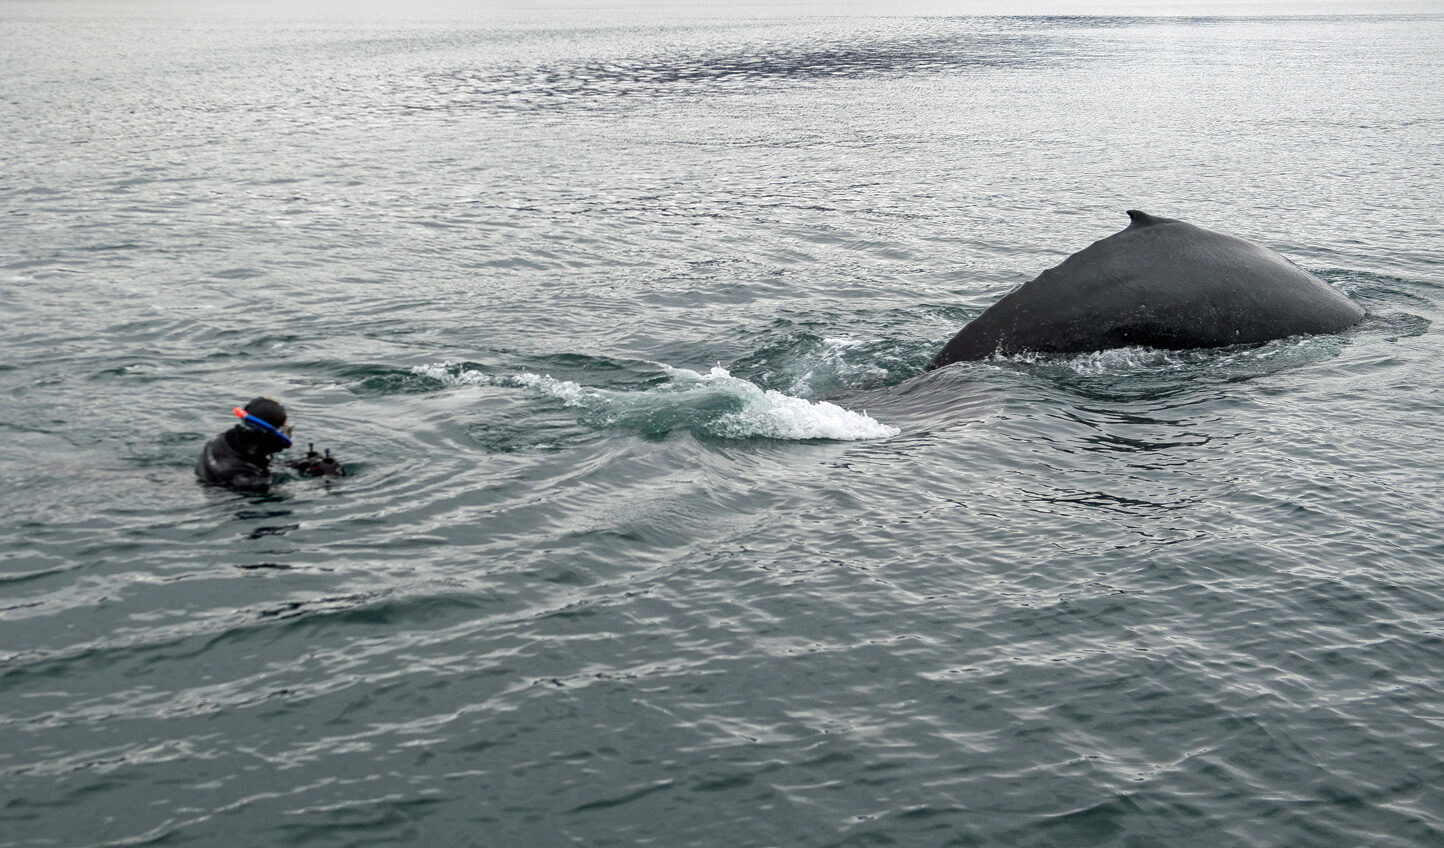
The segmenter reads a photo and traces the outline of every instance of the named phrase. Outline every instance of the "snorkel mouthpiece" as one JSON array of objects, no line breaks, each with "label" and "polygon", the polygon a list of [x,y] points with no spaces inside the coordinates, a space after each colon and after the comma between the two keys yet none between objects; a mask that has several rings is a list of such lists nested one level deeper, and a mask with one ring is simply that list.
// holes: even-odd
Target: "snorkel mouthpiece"
[{"label": "snorkel mouthpiece", "polygon": [[271,435],[281,440],[287,448],[293,446],[290,438],[278,428],[266,421],[254,415],[247,412],[242,407],[235,407],[233,410],[236,416],[241,419],[243,424],[251,428]]}]

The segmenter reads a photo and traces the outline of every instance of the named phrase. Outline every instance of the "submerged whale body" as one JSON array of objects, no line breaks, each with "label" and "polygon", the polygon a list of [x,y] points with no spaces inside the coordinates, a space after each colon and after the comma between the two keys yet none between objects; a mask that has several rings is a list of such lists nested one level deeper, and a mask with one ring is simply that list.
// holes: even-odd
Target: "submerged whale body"
[{"label": "submerged whale body", "polygon": [[1358,322],[1365,314],[1361,305],[1270,249],[1179,221],[1130,210],[1131,224],[1123,231],[1090,245],[1002,298],[962,329],[928,364],[929,371],[954,362],[1029,351],[1070,354],[1130,346],[1183,349],[1260,343],[1293,335],[1340,332]]}]

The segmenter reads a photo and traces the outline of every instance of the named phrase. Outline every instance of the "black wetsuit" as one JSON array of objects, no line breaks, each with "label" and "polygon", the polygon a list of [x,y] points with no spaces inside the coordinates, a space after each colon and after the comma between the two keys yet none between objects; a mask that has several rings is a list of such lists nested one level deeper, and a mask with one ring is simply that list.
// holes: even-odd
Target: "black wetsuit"
[{"label": "black wetsuit", "polygon": [[271,483],[270,455],[285,448],[275,436],[238,425],[208,441],[194,469],[201,482],[247,491],[266,491]]}]

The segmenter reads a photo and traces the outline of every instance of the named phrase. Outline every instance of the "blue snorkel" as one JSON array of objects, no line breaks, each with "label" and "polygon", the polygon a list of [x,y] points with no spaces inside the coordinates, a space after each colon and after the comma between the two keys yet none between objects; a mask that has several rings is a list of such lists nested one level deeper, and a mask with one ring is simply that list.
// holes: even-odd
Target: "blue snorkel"
[{"label": "blue snorkel", "polygon": [[269,434],[281,440],[286,448],[292,447],[292,440],[277,427],[262,419],[245,411],[242,407],[235,407],[233,411],[237,417],[241,418],[244,425],[256,430]]}]

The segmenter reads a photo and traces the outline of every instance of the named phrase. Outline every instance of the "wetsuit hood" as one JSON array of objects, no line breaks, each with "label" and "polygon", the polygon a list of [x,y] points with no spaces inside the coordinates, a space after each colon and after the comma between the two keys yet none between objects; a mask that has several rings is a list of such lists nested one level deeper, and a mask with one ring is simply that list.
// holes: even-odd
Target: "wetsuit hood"
[{"label": "wetsuit hood", "polygon": [[279,429],[285,425],[287,418],[287,413],[283,405],[273,399],[265,397],[257,397],[250,401],[244,408],[245,412],[263,420]]},{"label": "wetsuit hood", "polygon": [[[285,441],[257,426],[243,423],[227,433],[227,441],[240,452],[250,455],[260,455],[260,462],[264,464],[268,455],[290,447],[289,440]],[[289,429],[284,429],[287,421],[287,413],[282,403],[267,397],[256,397],[245,406],[243,411],[289,436]]]}]

